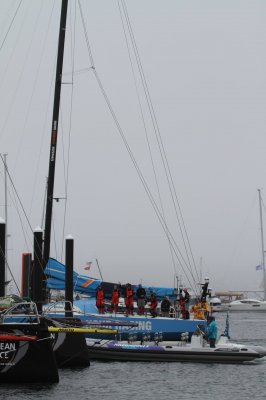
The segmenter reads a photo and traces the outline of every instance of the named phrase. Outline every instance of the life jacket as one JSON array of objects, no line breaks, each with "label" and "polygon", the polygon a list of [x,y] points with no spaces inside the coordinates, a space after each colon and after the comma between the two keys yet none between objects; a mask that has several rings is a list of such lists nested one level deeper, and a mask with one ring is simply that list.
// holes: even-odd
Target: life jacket
[{"label": "life jacket", "polygon": [[208,314],[209,310],[209,307],[207,302],[205,301],[206,302],[202,302],[199,308],[199,312],[198,312],[199,314],[198,319],[207,319]]},{"label": "life jacket", "polygon": [[182,298],[180,298],[178,302],[179,304],[179,306],[181,309],[185,307],[185,300],[182,296]]},{"label": "life jacket", "polygon": [[126,306],[132,306],[133,304],[133,292],[132,288],[126,287],[125,296],[125,302]]},{"label": "life jacket", "polygon": [[191,309],[191,311],[194,315],[194,319],[203,319],[201,318],[200,305],[197,303],[193,305]]},{"label": "life jacket", "polygon": [[97,292],[96,296],[98,300],[103,300],[104,298],[104,293],[103,289],[98,289]]},{"label": "life jacket", "polygon": [[186,318],[186,311],[185,300],[182,296],[179,300],[179,307],[181,314],[182,318]]},{"label": "life jacket", "polygon": [[157,307],[158,303],[157,297],[155,295],[151,295],[151,300],[150,307],[151,309],[155,309]]},{"label": "life jacket", "polygon": [[112,297],[111,302],[113,304],[118,304],[119,300],[119,291],[116,289],[114,289],[112,293]]},{"label": "life jacket", "polygon": [[100,305],[99,306],[104,304],[104,293],[103,289],[98,289],[96,293],[96,305]]}]

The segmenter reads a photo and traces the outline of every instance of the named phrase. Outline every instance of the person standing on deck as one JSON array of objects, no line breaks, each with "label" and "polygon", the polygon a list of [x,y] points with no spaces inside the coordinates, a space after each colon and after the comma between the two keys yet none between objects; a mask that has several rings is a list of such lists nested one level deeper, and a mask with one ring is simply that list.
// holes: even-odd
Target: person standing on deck
[{"label": "person standing on deck", "polygon": [[116,314],[118,310],[118,305],[119,301],[120,293],[117,287],[117,285],[114,285],[112,293],[111,304],[110,312],[112,313],[114,310]]},{"label": "person standing on deck", "polygon": [[144,312],[146,300],[146,291],[142,286],[140,283],[136,292],[137,299],[138,313],[140,315],[144,315]]},{"label": "person standing on deck", "polygon": [[130,283],[127,283],[125,290],[125,301],[126,310],[125,312],[127,317],[129,315],[133,315],[134,306],[133,291],[132,287]]},{"label": "person standing on deck", "polygon": [[161,304],[161,315],[164,317],[169,317],[169,313],[171,304],[168,297],[166,296],[165,296],[162,301]]},{"label": "person standing on deck", "polygon": [[157,315],[156,309],[158,304],[158,302],[156,294],[153,292],[151,292],[150,303],[150,312],[153,318],[155,318]]},{"label": "person standing on deck", "polygon": [[213,316],[209,316],[208,323],[208,325],[206,333],[207,338],[210,344],[211,349],[212,348],[215,348],[215,345],[217,337],[217,326],[215,321],[215,317]]},{"label": "person standing on deck", "polygon": [[190,295],[187,288],[184,288],[184,293],[185,293],[184,297],[185,309],[185,319],[189,319],[190,318],[189,313],[190,296]]},{"label": "person standing on deck", "polygon": [[209,306],[206,300],[206,299],[201,301],[201,305],[199,310],[201,319],[203,319],[207,320],[209,316]]},{"label": "person standing on deck", "polygon": [[103,314],[104,312],[105,305],[104,296],[104,291],[102,286],[101,285],[97,288],[96,293],[96,305],[98,309],[100,314]]},{"label": "person standing on deck", "polygon": [[185,319],[186,319],[185,301],[185,299],[182,293],[181,295],[180,293],[178,301],[178,305],[180,312],[182,318]]},{"label": "person standing on deck", "polygon": [[194,315],[194,319],[196,320],[203,319],[202,317],[201,319],[201,314],[202,316],[200,309],[201,305],[198,299],[197,299],[195,303],[191,308],[191,311]]}]

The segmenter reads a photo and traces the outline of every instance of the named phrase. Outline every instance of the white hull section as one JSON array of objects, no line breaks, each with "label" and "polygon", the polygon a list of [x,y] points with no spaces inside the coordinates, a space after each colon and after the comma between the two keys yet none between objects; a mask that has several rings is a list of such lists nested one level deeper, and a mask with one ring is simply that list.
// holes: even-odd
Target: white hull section
[{"label": "white hull section", "polygon": [[241,300],[237,300],[232,302],[225,306],[225,310],[232,311],[247,311],[266,312],[266,301],[262,301],[254,299],[243,299]]}]

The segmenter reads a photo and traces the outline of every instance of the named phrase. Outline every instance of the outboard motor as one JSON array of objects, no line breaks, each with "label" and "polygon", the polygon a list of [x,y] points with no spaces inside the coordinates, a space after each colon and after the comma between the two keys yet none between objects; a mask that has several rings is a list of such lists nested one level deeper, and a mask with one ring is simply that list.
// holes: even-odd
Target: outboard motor
[{"label": "outboard motor", "polygon": [[145,333],[143,333],[141,341],[141,344],[145,343],[147,340],[147,334]]},{"label": "outboard motor", "polygon": [[181,333],[181,341],[186,342],[188,342],[189,338],[189,333],[187,332],[183,332],[185,333]]},{"label": "outboard motor", "polygon": [[128,343],[132,343],[134,339],[134,334],[133,333],[129,333],[128,336]]},{"label": "outboard motor", "polygon": [[159,342],[159,336],[158,332],[155,332],[154,335],[154,341],[157,346]]}]

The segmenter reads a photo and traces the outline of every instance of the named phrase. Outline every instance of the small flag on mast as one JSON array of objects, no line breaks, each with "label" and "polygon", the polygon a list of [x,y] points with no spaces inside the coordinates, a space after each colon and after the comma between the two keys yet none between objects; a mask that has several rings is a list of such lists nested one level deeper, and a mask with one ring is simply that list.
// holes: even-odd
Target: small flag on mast
[{"label": "small flag on mast", "polygon": [[84,265],[84,270],[90,270],[91,266],[92,266],[92,262],[86,262],[85,267]]},{"label": "small flag on mast", "polygon": [[256,267],[256,271],[261,270],[263,270],[263,265],[257,265]]}]

